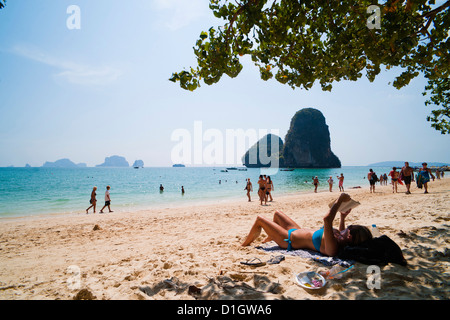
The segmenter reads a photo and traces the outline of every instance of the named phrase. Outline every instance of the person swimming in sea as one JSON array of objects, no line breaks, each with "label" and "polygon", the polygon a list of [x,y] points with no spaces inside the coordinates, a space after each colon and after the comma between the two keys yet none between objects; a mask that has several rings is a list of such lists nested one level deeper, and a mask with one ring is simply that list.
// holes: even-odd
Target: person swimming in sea
[{"label": "person swimming in sea", "polygon": [[324,226],[316,231],[310,229],[302,228],[290,218],[280,211],[275,211],[273,222],[259,215],[242,245],[247,246],[257,239],[263,229],[267,233],[267,237],[263,242],[275,241],[281,248],[289,250],[298,249],[307,249],[314,250],[328,256],[336,256],[341,248],[348,245],[355,246],[363,242],[372,238],[372,234],[367,227],[359,225],[351,225],[345,228],[345,219],[351,210],[344,213],[341,212],[339,230],[333,228],[333,223],[339,207],[341,203],[351,200],[350,196],[343,192],[335,203],[324,217]]}]

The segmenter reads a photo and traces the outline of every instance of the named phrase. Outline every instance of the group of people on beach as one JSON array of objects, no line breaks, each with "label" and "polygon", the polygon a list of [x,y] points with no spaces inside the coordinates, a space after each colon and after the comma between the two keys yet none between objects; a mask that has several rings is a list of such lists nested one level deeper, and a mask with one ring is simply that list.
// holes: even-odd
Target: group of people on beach
[{"label": "group of people on beach", "polygon": [[[93,213],[97,212],[96,211],[96,202],[97,204],[96,195],[97,188],[95,185],[91,193],[90,204],[91,204],[86,210],[86,214],[88,214],[90,209],[93,208]],[[105,204],[99,213],[104,213],[103,211],[107,206],[109,211],[109,212],[113,212],[110,207],[111,201],[110,194],[109,189],[110,191],[110,187],[109,184],[106,188],[105,195]]]},{"label": "group of people on beach", "polygon": [[[281,211],[276,211],[272,221],[261,216],[257,217],[242,245],[247,246],[257,239],[263,229],[266,232],[267,236],[263,243],[274,241],[282,248],[289,250],[298,249],[308,249],[316,251],[329,256],[336,256],[340,249],[348,245],[353,246],[358,245],[372,238],[371,232],[366,226],[356,225],[345,226],[345,219],[352,209],[345,212],[339,210],[341,204],[350,200],[350,196],[343,192],[332,206],[328,212],[324,217],[324,223],[322,228],[315,230],[303,228]],[[389,174],[393,188],[393,192],[397,192],[397,183],[402,180],[405,184],[407,190],[406,194],[410,194],[410,186],[412,181],[414,181],[414,168],[410,167],[408,162],[406,162],[399,172],[395,166]],[[416,178],[419,187],[419,182],[425,189],[424,193],[428,193],[428,182],[435,177],[424,161],[418,172]],[[375,183],[380,180],[371,168],[367,176],[370,183],[371,192],[375,192]],[[339,229],[333,229],[333,221],[339,211],[340,217]],[[332,191],[332,176],[328,181],[330,184],[330,191]],[[436,175],[444,176],[441,172],[437,172]],[[313,181],[317,182],[317,177],[313,177]],[[343,182],[343,175],[341,175],[342,179],[339,180]],[[382,180],[387,181],[387,177]]]},{"label": "group of people on beach", "polygon": [[[342,172],[340,176],[337,176],[339,189],[340,192],[344,192],[344,185],[343,187],[344,180],[344,176]],[[334,181],[331,175],[327,181],[329,185],[329,191],[332,192]],[[314,179],[313,177],[313,181],[315,188],[314,192],[318,193],[317,192],[317,188],[319,183],[317,175]]]},{"label": "group of people on beach", "polygon": [[[258,191],[258,195],[260,200],[260,204],[263,205],[263,201],[265,205],[267,205],[267,201],[273,201],[272,192],[273,190],[274,192],[274,186],[270,176],[262,175],[260,175],[259,178],[258,182],[257,182],[259,187]],[[244,190],[248,191],[247,192],[248,201],[251,202],[251,197],[250,192],[254,191],[253,190],[253,187],[249,177],[246,180],[246,186]]]},{"label": "group of people on beach", "polygon": [[[380,181],[380,185],[387,185],[388,176],[392,177],[391,178],[392,190],[393,194],[398,192],[398,184],[405,184],[406,188],[406,194],[411,194],[410,188],[411,186],[411,182],[415,182],[414,173],[414,168],[409,166],[409,162],[405,162],[405,165],[398,172],[396,167],[392,168],[388,175],[382,174],[379,178],[371,168],[367,176],[370,186],[370,192],[373,193],[375,192],[375,183]],[[434,182],[435,177],[432,172],[427,166],[427,162],[423,162],[422,167],[418,170],[417,179],[418,179],[417,183],[419,188],[423,188],[425,189],[424,193],[428,193],[428,183],[430,180],[430,176]],[[437,170],[436,173],[438,177],[441,173]]]}]

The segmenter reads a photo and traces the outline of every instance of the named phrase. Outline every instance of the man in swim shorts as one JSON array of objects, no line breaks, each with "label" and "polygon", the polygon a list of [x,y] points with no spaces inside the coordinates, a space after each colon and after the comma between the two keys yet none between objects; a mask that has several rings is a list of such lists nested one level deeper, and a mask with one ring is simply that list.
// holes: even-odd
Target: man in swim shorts
[{"label": "man in swim shorts", "polygon": [[413,176],[414,169],[410,167],[408,162],[405,162],[405,166],[402,167],[401,172],[401,173],[407,189],[406,194],[411,194],[410,189],[411,181],[414,181],[414,174]]}]

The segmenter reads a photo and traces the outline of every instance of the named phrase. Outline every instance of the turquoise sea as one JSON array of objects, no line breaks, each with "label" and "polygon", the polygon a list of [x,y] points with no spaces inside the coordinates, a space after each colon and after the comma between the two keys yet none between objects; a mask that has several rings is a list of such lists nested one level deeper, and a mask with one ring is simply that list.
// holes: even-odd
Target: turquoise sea
[{"label": "turquoise sea", "polygon": [[[137,210],[154,207],[167,207],[200,203],[219,203],[224,200],[235,199],[239,201],[247,201],[245,186],[246,178],[250,178],[253,184],[252,198],[257,201],[257,181],[260,174],[270,175],[274,184],[273,196],[275,201],[277,196],[303,192],[313,192],[312,178],[317,175],[320,182],[319,191],[328,191],[327,179],[332,176],[335,182],[333,191],[338,192],[337,175],[344,174],[344,188],[369,185],[366,178],[369,167],[356,166],[332,169],[296,169],[292,171],[269,171],[272,169],[247,169],[247,171],[231,170],[224,172],[222,167],[196,167],[176,168],[168,167],[160,168],[152,167],[135,169],[131,168],[31,168],[0,168],[0,218],[59,213],[85,213],[93,186],[97,186],[97,213],[104,204],[104,194],[107,184],[111,186],[112,209],[116,212]],[[377,174],[390,172],[390,167],[373,167]],[[165,187],[164,192],[160,192],[159,187],[161,183]],[[181,194],[181,186],[184,186],[185,194]]]}]

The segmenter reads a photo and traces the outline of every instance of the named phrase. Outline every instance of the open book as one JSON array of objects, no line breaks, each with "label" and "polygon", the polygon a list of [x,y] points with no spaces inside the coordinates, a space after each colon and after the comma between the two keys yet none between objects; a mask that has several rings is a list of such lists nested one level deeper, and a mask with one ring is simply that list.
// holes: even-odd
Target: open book
[{"label": "open book", "polygon": [[[356,207],[361,204],[359,202],[352,199],[350,199],[350,200],[346,202],[342,202],[338,209],[338,211],[344,213],[351,209],[355,208]],[[337,200],[334,201],[329,204],[330,209],[333,205],[334,205]]]}]

